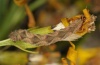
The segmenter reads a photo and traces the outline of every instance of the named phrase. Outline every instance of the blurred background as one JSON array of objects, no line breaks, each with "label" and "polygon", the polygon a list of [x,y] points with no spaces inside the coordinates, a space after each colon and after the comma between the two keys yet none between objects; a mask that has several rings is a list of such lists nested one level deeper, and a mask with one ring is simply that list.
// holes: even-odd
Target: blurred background
[{"label": "blurred background", "polygon": [[[28,0],[28,4],[35,18],[37,26],[41,27],[57,25],[55,24],[59,23],[61,18],[69,18],[79,14],[82,14],[82,10],[85,8],[89,9],[90,13],[96,16],[97,16],[96,23],[95,21],[96,27],[96,31],[90,33],[85,35],[85,36],[78,40],[74,42],[76,46],[76,50],[78,51],[78,58],[77,65],[100,65],[100,45],[100,4],[100,0]],[[34,49],[40,52],[39,54],[31,54],[24,52],[17,48],[12,46],[1,47],[0,50],[0,65],[36,65],[62,65],[61,62],[61,58],[66,56],[68,49],[70,45],[68,42],[58,42],[54,44],[47,47],[42,47]],[[14,4],[13,0],[0,0],[0,41],[1,41],[8,38],[10,33],[15,30],[20,29],[26,29],[28,28],[27,24],[28,22],[28,18],[25,12],[25,10],[23,6],[22,7],[18,7],[18,6]]]}]

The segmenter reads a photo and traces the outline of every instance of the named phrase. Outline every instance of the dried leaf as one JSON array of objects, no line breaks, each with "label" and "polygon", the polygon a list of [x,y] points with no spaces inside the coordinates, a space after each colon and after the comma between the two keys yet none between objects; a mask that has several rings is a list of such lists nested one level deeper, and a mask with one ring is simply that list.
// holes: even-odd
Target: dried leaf
[{"label": "dried leaf", "polygon": [[27,4],[27,0],[14,0],[15,4],[19,6],[24,6],[26,10],[26,12],[28,16],[29,19],[28,23],[28,27],[31,28],[35,27],[35,20],[33,15],[28,5]]},{"label": "dried leaf", "polygon": [[22,6],[26,4],[27,2],[27,0],[14,0],[14,3],[19,6]]},{"label": "dried leaf", "polygon": [[65,27],[69,26],[69,23],[67,18],[62,18],[61,20],[63,24]]},{"label": "dried leaf", "polygon": [[60,30],[54,31],[56,32],[50,33],[48,35],[48,33],[44,35],[31,33],[29,31],[25,30],[19,30],[15,31],[10,34],[10,38],[15,41],[22,40],[29,43],[38,45],[39,46],[44,46],[52,44],[59,41],[70,41],[66,39],[68,37],[74,33],[81,27],[82,21],[81,20],[77,20],[71,24],[66,28]]},{"label": "dried leaf", "polygon": [[[47,28],[46,27],[44,31],[44,28],[36,30],[37,29],[33,30],[35,29],[27,30],[17,30],[11,33],[10,36],[10,42],[11,40],[14,44],[15,41],[15,45],[14,46],[18,47],[23,50],[28,51],[26,50],[27,46],[28,45],[24,43],[28,43],[29,45],[33,45],[33,47],[30,48],[35,48],[34,47],[35,44],[35,47],[44,46],[51,45],[49,44],[54,44],[55,42],[62,41],[73,41],[81,37],[85,34],[87,33],[95,30],[95,26],[94,22],[96,18],[95,16],[91,15],[90,14],[90,19],[89,21],[89,16],[86,15],[88,14],[84,15],[86,14],[79,16],[75,17],[77,18],[71,18],[73,19],[72,21],[71,19],[67,21],[70,22],[67,27],[62,28],[59,30],[54,30],[50,28],[49,29]],[[75,65],[75,59],[77,51],[76,53],[75,48],[73,44],[72,47],[69,48],[69,52],[68,57],[72,62],[72,64],[74,63]],[[7,43],[8,45],[7,40],[3,46],[7,45]],[[70,56],[70,55],[72,51],[73,54]],[[44,34],[42,33],[45,32],[47,33]],[[21,41],[21,44],[18,44],[18,42],[20,43]],[[66,23],[65,19],[64,22],[65,23]],[[48,30],[48,32],[45,31]],[[1,43],[3,43],[2,40]],[[30,47],[30,46],[28,47],[29,49]],[[73,58],[70,57],[73,56]],[[56,27],[58,27],[57,25]],[[41,32],[42,30],[43,32]],[[9,45],[11,45],[10,43]],[[52,32],[53,31],[55,32]]]},{"label": "dried leaf", "polygon": [[[83,10],[84,16],[83,18],[85,18],[85,20],[83,20],[84,22],[82,25],[82,26],[78,32],[76,34],[83,36],[83,35],[87,33],[95,30],[95,26],[94,22],[96,18],[96,16],[90,15],[87,9],[85,9]],[[91,26],[90,27],[90,25],[91,25]]]},{"label": "dried leaf", "polygon": [[[33,31],[33,34],[26,30],[20,30],[13,32],[10,34],[10,38],[15,41],[20,40],[22,40],[29,43],[35,44],[39,46],[44,46],[52,44],[59,41],[73,41],[81,37],[85,34],[96,29],[95,28],[94,22],[96,17],[92,15],[91,16],[90,21],[87,21],[89,20],[89,13],[87,18],[87,16],[85,15],[88,15],[84,13],[85,16],[81,15],[80,16],[76,16],[76,18],[72,18],[75,20],[71,20],[68,22],[73,21],[72,23],[68,24],[67,19],[65,20],[66,19],[61,20],[64,21],[62,22],[66,24],[65,27],[67,24],[67,27],[59,30],[55,30],[53,33],[49,33],[48,35],[48,33],[44,35],[43,35],[38,32],[37,31],[35,32],[40,34],[38,34],[35,34]],[[87,13],[87,11],[85,12]],[[88,20],[86,19],[88,18]],[[57,25],[56,27],[58,27]],[[86,23],[87,22],[89,23]],[[87,24],[84,24],[85,23]]]},{"label": "dried leaf", "polygon": [[86,18],[85,22],[83,23],[90,22],[91,18],[91,17],[88,10],[86,9],[83,10],[84,15]]},{"label": "dried leaf", "polygon": [[28,5],[26,4],[25,6],[26,12],[28,16],[29,20],[28,25],[29,28],[31,28],[35,27],[35,20],[33,15]]},{"label": "dried leaf", "polygon": [[61,58],[62,64],[63,65],[68,65],[67,60],[65,58]]},{"label": "dried leaf", "polygon": [[70,41],[71,46],[68,51],[66,58],[68,58],[70,61],[70,65],[76,65],[77,53],[77,51],[75,51],[75,45],[71,42]]}]

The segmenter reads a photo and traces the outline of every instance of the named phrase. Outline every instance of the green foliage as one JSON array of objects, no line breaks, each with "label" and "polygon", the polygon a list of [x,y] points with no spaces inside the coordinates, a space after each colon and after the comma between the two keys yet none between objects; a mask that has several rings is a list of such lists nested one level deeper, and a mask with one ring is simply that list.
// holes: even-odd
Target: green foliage
[{"label": "green foliage", "polygon": [[18,64],[22,65],[26,65],[27,61],[28,62],[27,58],[27,54],[22,52],[13,52],[9,51],[11,52],[0,52],[0,65],[20,65]]},{"label": "green foliage", "polygon": [[[0,40],[2,40],[6,38],[13,28],[15,28],[16,25],[24,19],[26,15],[23,7],[18,7],[18,6],[14,4],[15,3],[11,1],[13,0],[0,0],[0,4],[1,2],[0,7],[1,8],[2,8],[0,11]],[[39,7],[47,1],[45,0],[38,0],[30,4],[30,8],[32,11]],[[9,3],[11,4],[8,4]]]},{"label": "green foliage", "polygon": [[52,27],[50,26],[41,28],[32,29],[28,29],[31,33],[44,35],[45,34],[52,33],[54,31],[50,28]]},{"label": "green foliage", "polygon": [[9,45],[14,46],[24,51],[31,53],[38,53],[36,52],[35,52],[27,50],[26,49],[30,48],[34,48],[38,47],[34,44],[26,43],[22,41],[17,41],[15,42],[10,39],[5,40],[1,41],[0,42],[0,46],[5,46]]}]

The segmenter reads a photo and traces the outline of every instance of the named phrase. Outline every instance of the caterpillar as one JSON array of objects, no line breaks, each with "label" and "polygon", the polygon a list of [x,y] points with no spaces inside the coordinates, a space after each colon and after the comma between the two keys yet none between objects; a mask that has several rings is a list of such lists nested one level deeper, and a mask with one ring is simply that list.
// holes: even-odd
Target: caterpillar
[{"label": "caterpillar", "polygon": [[[54,32],[52,33],[47,34],[43,35],[30,33],[28,30],[21,30],[23,29],[17,30],[13,32],[9,35],[9,38],[16,42],[16,41],[20,41],[21,40],[25,42],[26,42],[40,46],[46,46],[54,43],[60,41],[73,41],[81,37],[81,36],[75,33],[79,30],[81,29],[79,28],[81,28],[83,24],[85,19],[86,19],[85,16],[82,15],[82,17],[71,22],[69,26],[61,29],[59,30],[54,30]],[[91,16],[91,22],[88,23],[88,32],[94,31],[95,30],[95,26],[94,22],[96,18],[96,16],[92,15]]]}]

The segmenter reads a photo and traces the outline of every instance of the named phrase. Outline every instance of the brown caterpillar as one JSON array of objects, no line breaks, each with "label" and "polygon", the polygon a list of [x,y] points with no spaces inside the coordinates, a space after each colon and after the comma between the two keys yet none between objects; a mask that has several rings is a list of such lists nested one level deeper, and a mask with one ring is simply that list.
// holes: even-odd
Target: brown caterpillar
[{"label": "brown caterpillar", "polygon": [[[76,34],[75,34],[81,27],[84,21],[84,18],[83,17],[85,16],[81,17],[81,19],[78,19],[71,23],[70,24],[69,26],[65,28],[60,30],[56,30],[52,33],[44,35],[34,34],[33,34],[26,30],[17,30],[11,33],[9,37],[11,38],[9,39],[12,39],[14,41],[18,41],[23,40],[21,41],[27,42],[33,44],[35,44],[39,46],[46,46],[54,43],[60,41],[73,41],[81,37],[82,36],[80,36]],[[95,30],[95,26],[94,22],[96,18],[95,16],[91,15],[91,23],[89,23],[88,28],[88,32],[94,31]]]}]

